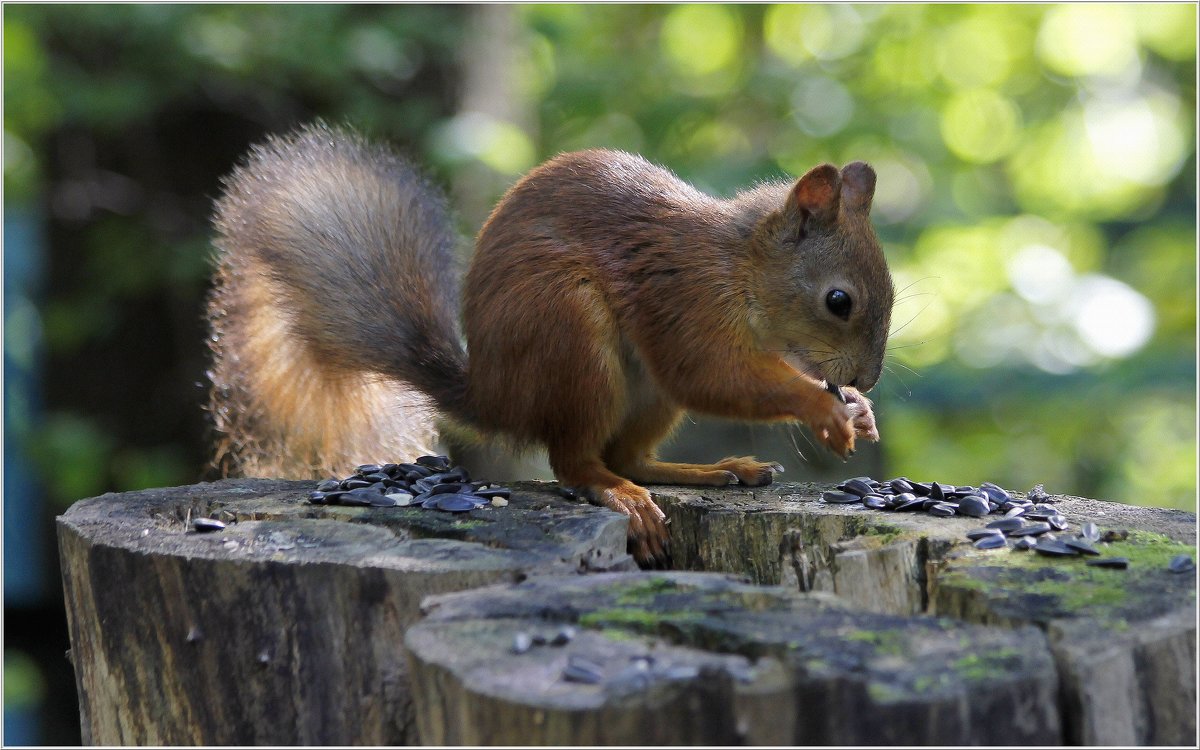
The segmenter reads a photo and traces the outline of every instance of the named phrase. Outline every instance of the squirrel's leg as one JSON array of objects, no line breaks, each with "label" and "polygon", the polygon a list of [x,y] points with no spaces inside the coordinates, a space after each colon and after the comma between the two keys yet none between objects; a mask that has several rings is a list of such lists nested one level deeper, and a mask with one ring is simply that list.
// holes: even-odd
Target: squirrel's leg
[{"label": "squirrel's leg", "polygon": [[629,548],[635,559],[643,567],[666,567],[669,563],[668,535],[665,516],[660,508],[655,504],[647,490],[612,472],[605,466],[597,451],[578,446],[560,444],[548,448],[550,464],[560,483],[577,489],[591,502],[629,516]]},{"label": "squirrel's leg", "polygon": [[727,458],[713,464],[695,464],[664,462],[658,460],[655,451],[656,446],[672,432],[684,411],[660,398],[639,408],[631,414],[605,449],[604,460],[610,468],[621,475],[641,483],[710,486],[725,486],[739,482],[751,486],[763,486],[771,483],[775,472],[783,470],[778,464],[760,462],[750,457]]},{"label": "squirrel's leg", "polygon": [[[512,405],[508,414],[497,420],[507,423],[522,422],[524,434],[535,436],[546,446],[551,467],[560,484],[577,489],[588,501],[629,516],[629,550],[642,567],[666,567],[668,560],[666,518],[645,489],[611,471],[602,460],[603,448],[624,418],[626,382],[622,369],[616,321],[601,292],[585,280],[575,285],[549,287],[543,295],[555,311],[553,316],[530,316],[511,326],[530,341],[530,360],[517,366],[508,365],[480,374],[496,381],[492,406]],[[570,372],[544,379],[535,390],[508,375],[514,372],[560,366],[569,362]],[[514,314],[521,306],[512,305],[497,315]],[[516,385],[528,393],[505,392]],[[551,352],[555,363],[546,362]]]},{"label": "squirrel's leg", "polygon": [[817,439],[843,458],[853,451],[855,432],[850,407],[840,402],[812,379],[794,369],[777,356],[764,352],[728,358],[719,368],[693,367],[677,372],[670,395],[688,409],[717,416],[756,421],[793,420],[807,424]]}]

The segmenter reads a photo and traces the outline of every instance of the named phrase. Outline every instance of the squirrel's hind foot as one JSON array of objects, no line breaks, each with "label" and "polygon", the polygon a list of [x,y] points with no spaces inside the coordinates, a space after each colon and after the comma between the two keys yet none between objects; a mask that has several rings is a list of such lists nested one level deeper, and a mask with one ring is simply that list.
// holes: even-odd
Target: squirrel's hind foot
[{"label": "squirrel's hind foot", "polygon": [[628,551],[642,569],[667,569],[671,567],[669,536],[665,514],[655,503],[646,489],[627,481],[613,487],[599,487],[591,486],[583,488],[583,493],[591,502],[629,516]]}]

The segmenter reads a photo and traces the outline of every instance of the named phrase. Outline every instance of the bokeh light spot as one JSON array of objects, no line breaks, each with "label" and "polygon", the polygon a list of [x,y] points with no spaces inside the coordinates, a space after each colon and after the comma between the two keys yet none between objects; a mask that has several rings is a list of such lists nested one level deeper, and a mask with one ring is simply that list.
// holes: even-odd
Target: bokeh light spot
[{"label": "bokeh light spot", "polygon": [[668,63],[680,73],[686,76],[706,76],[730,67],[734,64],[741,50],[742,27],[739,18],[728,9],[720,5],[683,5],[673,8],[664,21],[661,32],[661,44]]},{"label": "bokeh light spot", "polygon": [[791,98],[793,118],[805,133],[818,137],[829,136],[842,130],[851,119],[854,109],[853,97],[839,82],[824,76],[814,75],[805,77],[797,86]]},{"label": "bokeh light spot", "polygon": [[1011,55],[1008,42],[995,20],[976,16],[962,21],[946,29],[937,50],[939,71],[943,78],[958,88],[968,89],[985,86],[994,86],[1006,80],[1011,70]]},{"label": "bokeh light spot", "polygon": [[1111,358],[1127,357],[1146,344],[1154,330],[1155,317],[1152,305],[1143,295],[1117,279],[1097,274],[1090,274],[1080,278],[1073,295],[1074,303],[1072,307],[1074,327],[1085,344],[1100,355]]},{"label": "bokeh light spot", "polygon": [[978,163],[991,163],[1007,155],[1016,144],[1021,130],[1021,115],[1015,103],[998,93],[989,89],[977,89],[954,95],[943,109],[941,121],[941,131],[947,147],[956,155],[966,161]]},{"label": "bokeh light spot", "polygon": [[1070,76],[1117,75],[1138,62],[1134,19],[1128,6],[1120,4],[1081,4],[1058,4],[1048,10],[1040,28],[1037,43],[1038,56],[1052,70]]}]

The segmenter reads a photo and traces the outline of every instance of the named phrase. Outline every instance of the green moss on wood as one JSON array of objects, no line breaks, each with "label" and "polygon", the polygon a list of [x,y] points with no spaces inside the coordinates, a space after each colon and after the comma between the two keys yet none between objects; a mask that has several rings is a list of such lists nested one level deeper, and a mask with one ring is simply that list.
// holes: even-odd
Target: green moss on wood
[{"label": "green moss on wood", "polygon": [[894,631],[878,631],[854,630],[845,636],[846,640],[853,642],[858,642],[871,644],[878,655],[901,656],[905,653],[906,640],[898,633]]},{"label": "green moss on wood", "polygon": [[702,613],[689,611],[674,611],[656,612],[638,608],[621,608],[600,610],[582,615],[579,620],[579,624],[584,627],[604,629],[618,627],[627,627],[640,632],[654,633],[665,623],[695,622],[703,617]]},{"label": "green moss on wood", "polygon": [[[974,554],[955,561],[938,575],[939,588],[977,592],[990,600],[993,607],[1023,600],[1028,618],[1035,621],[1044,617],[1085,615],[1099,618],[1112,626],[1128,625],[1123,618],[1150,614],[1142,611],[1142,602],[1160,588],[1152,582],[1157,578],[1167,585],[1178,584],[1167,571],[1168,562],[1178,554],[1196,554],[1196,548],[1156,533],[1135,531],[1125,541],[1096,544],[1104,557],[1125,557],[1130,561],[1128,570],[1108,569],[1086,565],[1091,556],[1049,558],[1030,551],[1003,550]],[[1189,594],[1195,596],[1194,586]]]}]

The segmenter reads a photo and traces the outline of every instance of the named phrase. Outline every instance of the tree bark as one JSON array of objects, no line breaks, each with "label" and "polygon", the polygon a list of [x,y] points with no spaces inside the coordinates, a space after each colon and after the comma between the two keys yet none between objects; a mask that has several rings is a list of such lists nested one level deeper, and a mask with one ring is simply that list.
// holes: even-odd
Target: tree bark
[{"label": "tree bark", "polygon": [[[78,502],[58,522],[65,595],[85,742],[96,744],[641,744],[1022,744],[1195,744],[1195,575],[1169,572],[1170,559],[1197,551],[1194,514],[1064,497],[1051,500],[1076,528],[1085,521],[1128,532],[1126,540],[1098,544],[1105,555],[1129,557],[1128,570],[1107,570],[1009,549],[977,550],[963,536],[984,519],[942,518],[823,503],[816,485],[789,484],[757,489],[658,488],[655,495],[670,519],[675,565],[698,572],[637,573],[625,551],[626,518],[561,496],[550,483],[518,483],[508,505],[458,514],[416,509],[315,506],[304,501],[312,482],[228,480],[211,484],[108,495]],[[564,624],[576,629],[566,643],[512,650],[518,632],[552,641]],[[229,522],[223,530],[198,534],[191,521],[201,515]],[[586,659],[582,682],[563,678],[570,657]]]}]

